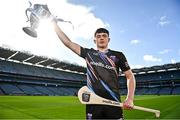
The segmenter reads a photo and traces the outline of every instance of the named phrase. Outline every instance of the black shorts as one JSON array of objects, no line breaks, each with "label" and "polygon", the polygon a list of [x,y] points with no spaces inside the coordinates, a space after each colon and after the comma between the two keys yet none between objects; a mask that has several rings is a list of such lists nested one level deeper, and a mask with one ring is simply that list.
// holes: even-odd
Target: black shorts
[{"label": "black shorts", "polygon": [[86,105],[86,118],[87,120],[96,119],[121,119],[123,120],[123,112],[121,108],[119,107],[112,106],[106,105]]}]

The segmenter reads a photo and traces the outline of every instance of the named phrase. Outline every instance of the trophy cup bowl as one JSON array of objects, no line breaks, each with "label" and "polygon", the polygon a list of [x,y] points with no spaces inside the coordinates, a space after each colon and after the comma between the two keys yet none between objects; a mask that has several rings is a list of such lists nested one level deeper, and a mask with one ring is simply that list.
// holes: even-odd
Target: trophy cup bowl
[{"label": "trophy cup bowl", "polygon": [[[33,8],[30,8],[26,9],[26,15],[28,19],[29,22],[30,20],[30,27],[24,27],[22,28],[25,33],[32,37],[36,37],[35,38],[37,37],[37,33],[36,30],[38,27],[41,19],[45,19],[49,18],[51,14],[47,6],[48,5],[34,4]],[[28,18],[27,12],[31,12],[30,16]]]},{"label": "trophy cup bowl", "polygon": [[[39,26],[40,21],[43,19],[49,19],[49,21],[62,22],[67,22],[71,24],[72,24],[71,21],[66,21],[60,18],[56,18],[55,16],[51,15],[51,11],[50,13],[48,6],[47,5],[39,4],[34,4],[33,7],[31,2],[28,3],[30,3],[30,7],[26,9],[26,16],[28,19],[27,23],[29,20],[30,22],[30,27],[24,27],[22,28],[24,32],[30,36],[35,38],[37,37],[37,33],[36,30]],[[28,12],[30,12],[29,16],[28,17]]]}]

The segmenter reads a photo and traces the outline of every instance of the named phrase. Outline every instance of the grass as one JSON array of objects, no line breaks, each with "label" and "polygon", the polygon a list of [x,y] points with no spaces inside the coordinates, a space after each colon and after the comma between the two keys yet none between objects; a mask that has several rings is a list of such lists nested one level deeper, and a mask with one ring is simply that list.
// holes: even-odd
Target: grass
[{"label": "grass", "polygon": [[[80,103],[77,97],[71,96],[0,96],[0,119],[85,119],[85,106],[81,104]],[[180,96],[176,95],[165,95],[157,96],[150,95],[146,96],[136,96],[135,99],[135,103],[136,105],[160,110],[161,114],[160,119],[180,119],[180,113],[179,115],[180,107]],[[126,119],[155,119],[155,115],[153,113],[143,112],[145,111],[131,110],[124,110],[124,115]],[[124,97],[121,98],[124,99]]]}]

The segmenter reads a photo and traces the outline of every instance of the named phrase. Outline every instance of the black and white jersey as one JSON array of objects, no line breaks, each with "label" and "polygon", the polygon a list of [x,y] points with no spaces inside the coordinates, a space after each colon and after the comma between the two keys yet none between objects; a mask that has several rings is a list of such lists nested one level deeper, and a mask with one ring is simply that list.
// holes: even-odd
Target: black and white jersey
[{"label": "black and white jersey", "polygon": [[81,47],[81,52],[80,56],[84,58],[86,60],[87,66],[87,85],[89,89],[90,89],[96,94],[107,99],[118,101],[120,100],[120,96],[119,92],[120,88],[118,77],[119,73],[119,67],[122,71],[126,71],[130,69],[130,68],[126,59],[126,58],[122,52],[119,52],[108,49],[106,52],[101,52],[92,48],[90,49]]}]

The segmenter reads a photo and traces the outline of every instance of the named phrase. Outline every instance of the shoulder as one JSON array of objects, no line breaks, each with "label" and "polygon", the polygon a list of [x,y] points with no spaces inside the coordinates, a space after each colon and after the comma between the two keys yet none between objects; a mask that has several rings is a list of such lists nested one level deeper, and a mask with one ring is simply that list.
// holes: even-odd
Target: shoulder
[{"label": "shoulder", "polygon": [[93,51],[97,51],[95,49],[91,48],[89,48],[81,47],[81,51],[85,51],[88,52]]},{"label": "shoulder", "polygon": [[109,49],[110,53],[116,56],[120,57],[124,57],[125,56],[123,52],[121,51],[117,51]]},{"label": "shoulder", "polygon": [[80,52],[81,50],[80,56],[84,58],[85,58],[88,53],[92,53],[96,51],[95,49],[91,48],[87,48],[81,47],[81,48]]}]

